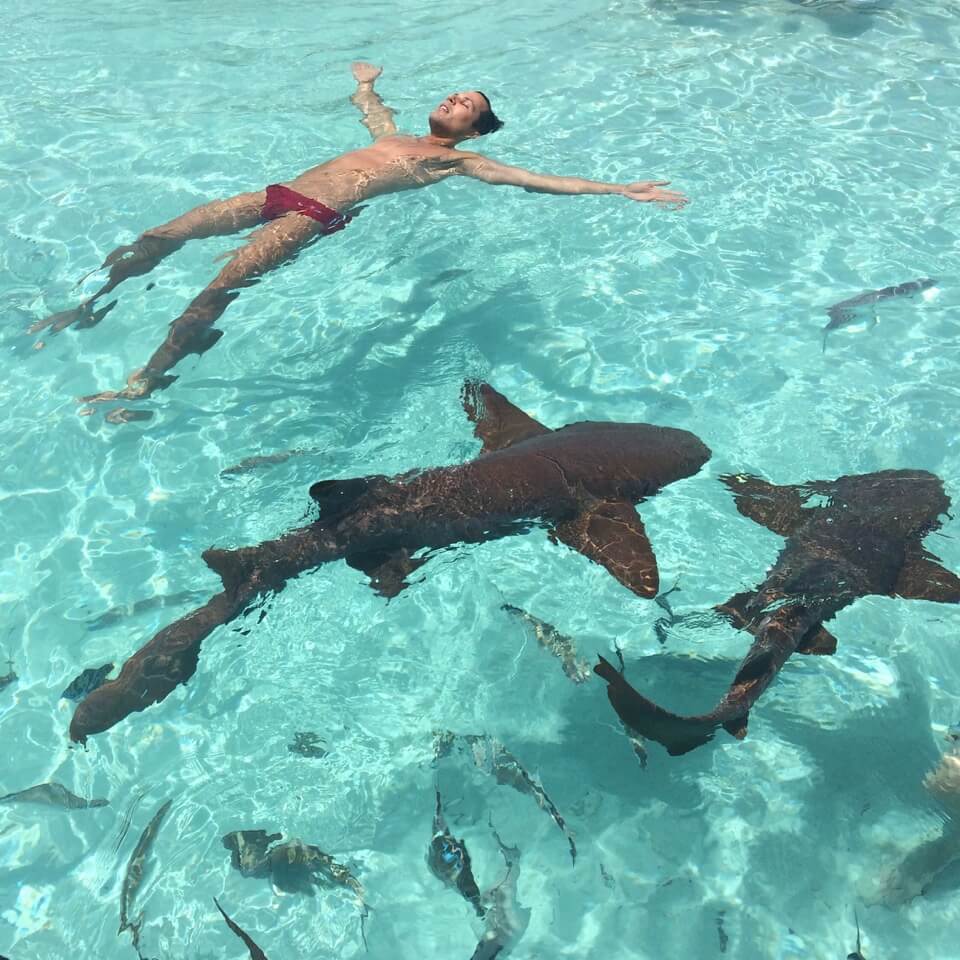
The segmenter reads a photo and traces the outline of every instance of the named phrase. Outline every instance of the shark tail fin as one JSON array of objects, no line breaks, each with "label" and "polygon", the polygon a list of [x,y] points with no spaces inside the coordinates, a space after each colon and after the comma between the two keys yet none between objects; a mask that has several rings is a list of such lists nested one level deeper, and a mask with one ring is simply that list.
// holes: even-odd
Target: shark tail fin
[{"label": "shark tail fin", "polygon": [[623,723],[629,728],[644,737],[656,741],[665,747],[671,756],[679,756],[707,743],[713,738],[716,728],[722,724],[739,739],[746,735],[746,725],[744,716],[742,735],[733,731],[740,729],[734,720],[724,722],[709,715],[697,717],[686,717],[671,713],[639,694],[616,668],[601,656],[593,671],[608,683],[608,698]]}]

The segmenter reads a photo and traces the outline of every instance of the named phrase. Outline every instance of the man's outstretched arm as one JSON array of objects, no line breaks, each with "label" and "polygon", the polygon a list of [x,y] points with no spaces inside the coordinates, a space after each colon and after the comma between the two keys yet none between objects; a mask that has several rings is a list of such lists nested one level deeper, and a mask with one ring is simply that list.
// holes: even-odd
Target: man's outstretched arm
[{"label": "man's outstretched arm", "polygon": [[618,194],[639,202],[654,202],[682,206],[688,201],[681,192],[659,189],[668,185],[670,181],[642,181],[625,184],[604,183],[575,177],[565,177],[534,173],[525,169],[506,165],[477,154],[465,154],[460,163],[460,174],[491,184],[518,186],[530,192],[564,195],[585,195]]},{"label": "man's outstretched arm", "polygon": [[360,109],[363,115],[361,122],[366,126],[374,140],[384,136],[396,134],[397,130],[393,120],[394,111],[385,106],[380,96],[374,90],[374,81],[382,74],[382,67],[376,67],[366,62],[354,62],[351,70],[358,83],[357,91],[351,96],[351,102]]}]

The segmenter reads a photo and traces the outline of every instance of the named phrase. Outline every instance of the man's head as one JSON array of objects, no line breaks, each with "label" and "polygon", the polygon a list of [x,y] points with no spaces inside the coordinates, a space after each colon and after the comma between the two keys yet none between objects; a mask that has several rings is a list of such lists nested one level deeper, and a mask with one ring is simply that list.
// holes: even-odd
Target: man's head
[{"label": "man's head", "polygon": [[429,116],[430,131],[436,136],[454,139],[459,141],[476,137],[498,130],[503,124],[493,112],[488,98],[480,91],[450,94]]}]

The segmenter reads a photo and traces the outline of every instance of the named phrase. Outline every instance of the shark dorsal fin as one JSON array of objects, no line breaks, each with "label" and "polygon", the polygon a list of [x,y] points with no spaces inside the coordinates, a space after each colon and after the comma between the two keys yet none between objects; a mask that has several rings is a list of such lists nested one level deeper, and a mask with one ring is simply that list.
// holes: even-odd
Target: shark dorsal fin
[{"label": "shark dorsal fin", "polygon": [[733,493],[737,509],[742,514],[782,536],[789,536],[801,521],[804,503],[808,495],[807,489],[799,486],[779,486],[752,475],[739,474],[721,476],[721,480]]},{"label": "shark dorsal fin", "polygon": [[462,389],[462,402],[469,419],[475,423],[474,435],[483,441],[482,454],[504,449],[516,443],[551,431],[519,409],[487,383],[468,379]]}]

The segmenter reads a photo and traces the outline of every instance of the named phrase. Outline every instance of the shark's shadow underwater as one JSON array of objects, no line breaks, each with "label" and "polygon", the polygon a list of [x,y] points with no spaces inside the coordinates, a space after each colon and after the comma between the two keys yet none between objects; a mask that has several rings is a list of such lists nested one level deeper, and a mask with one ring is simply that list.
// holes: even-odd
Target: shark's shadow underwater
[{"label": "shark's shadow underwater", "polygon": [[161,700],[195,673],[202,639],[247,610],[258,596],[282,590],[289,580],[324,563],[342,559],[368,574],[377,593],[392,598],[408,585],[406,577],[429,560],[430,553],[459,543],[479,543],[527,531],[537,524],[549,527],[551,540],[562,542],[603,566],[626,587],[641,597],[654,597],[660,587],[656,559],[634,505],[655,494],[662,486],[696,473],[711,455],[707,447],[688,431],[645,424],[582,421],[552,431],[524,413],[488,385],[470,381],[463,387],[463,406],[483,444],[480,456],[466,463],[407,473],[393,478],[379,476],[314,483],[309,492],[319,507],[319,519],[274,540],[238,550],[210,549],[202,557],[223,579],[224,589],[203,606],[160,631],[125,663],[118,677],[93,692],[76,708],[69,736],[78,742]]},{"label": "shark's shadow underwater", "polygon": [[951,504],[940,479],[928,471],[890,470],[789,486],[777,486],[756,477],[740,475],[721,478],[733,492],[739,512],[787,538],[776,562],[758,588],[731,597],[716,610],[756,638],[727,692],[712,711],[698,716],[677,716],[640,695],[603,656],[594,671],[608,682],[608,698],[622,721],[639,734],[663,744],[671,755],[683,754],[709,741],[720,725],[739,740],[746,736],[749,710],[793,653],[833,654],[838,641],[822,625],[860,597],[875,595],[960,603],[960,579],[923,548],[923,537],[938,529]]}]

